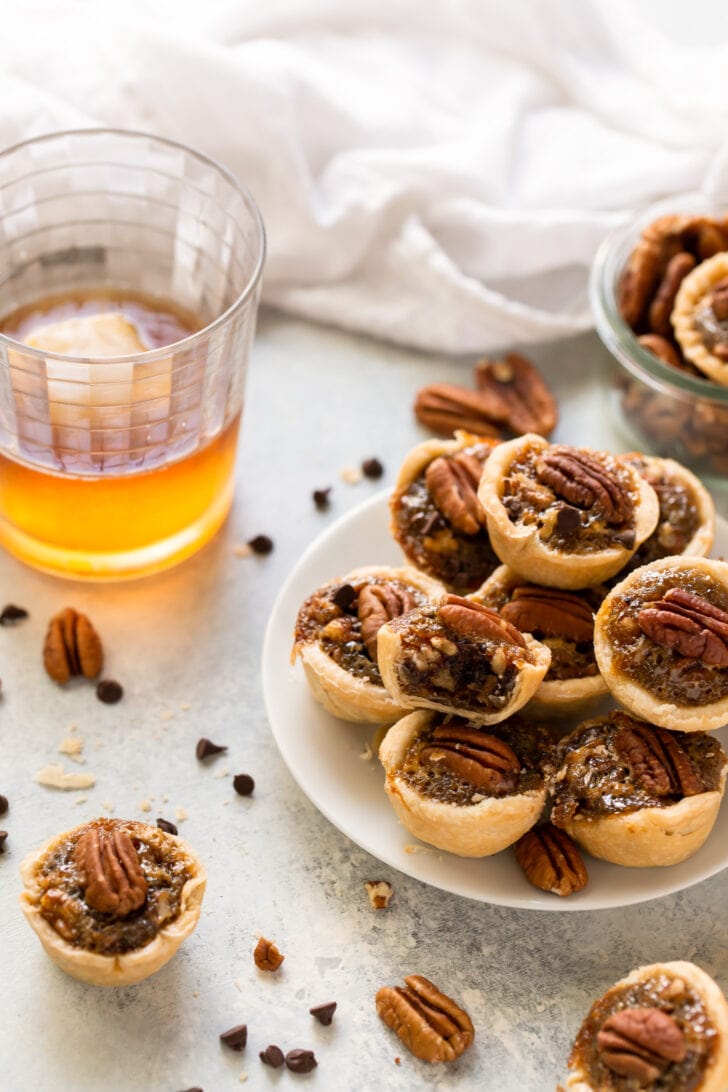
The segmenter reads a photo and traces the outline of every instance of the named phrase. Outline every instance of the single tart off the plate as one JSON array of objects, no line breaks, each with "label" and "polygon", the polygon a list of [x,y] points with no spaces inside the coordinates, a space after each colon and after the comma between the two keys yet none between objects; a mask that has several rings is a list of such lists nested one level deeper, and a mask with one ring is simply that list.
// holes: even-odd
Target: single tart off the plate
[{"label": "single tart off the plate", "polygon": [[683,960],[639,967],[614,985],[592,1005],[577,1035],[568,1060],[569,1074],[565,1083],[566,1092],[722,1092],[728,1087],[728,1003],[714,980],[695,964]]},{"label": "single tart off the plate", "polygon": [[392,534],[410,562],[440,581],[449,589],[461,594],[476,589],[498,565],[498,558],[493,551],[487,531],[485,517],[477,498],[477,489],[485,463],[498,442],[458,430],[455,440],[424,442],[413,449],[404,460],[390,501]]},{"label": "single tart off the plate", "polygon": [[151,975],[168,961],[197,924],[206,884],[206,872],[187,842],[146,823],[130,820],[100,818],[57,836],[26,857],[20,868],[25,887],[20,897],[22,909],[49,956],[69,975],[93,985],[118,986],[134,984]]},{"label": "single tart off the plate", "polygon": [[378,661],[384,685],[397,703],[406,708],[430,708],[465,717],[480,724],[491,724],[501,721],[522,707],[532,697],[547,671],[551,660],[550,651],[532,637],[524,635],[494,611],[463,597],[447,594],[439,602],[412,611],[389,622],[380,629],[377,640]]},{"label": "single tart off the plate", "polygon": [[727,757],[719,742],[710,734],[673,732],[636,720],[623,711],[614,711],[607,716],[585,722],[559,743],[561,766],[554,778],[552,821],[592,855],[624,866],[645,867],[676,864],[695,853],[710,834],[719,810],[725,784]]},{"label": "single tart off the plate", "polygon": [[443,587],[424,574],[408,567],[366,566],[352,571],[342,578],[327,583],[305,601],[298,613],[292,659],[300,657],[308,683],[314,697],[327,711],[344,720],[382,724],[391,723],[400,717],[406,709],[384,688],[377,655],[377,634],[383,624],[402,614],[441,599]]},{"label": "single tart off the plate", "polygon": [[529,583],[507,566],[500,566],[476,593],[469,598],[493,609],[523,633],[528,633],[551,650],[551,663],[528,708],[551,713],[575,713],[609,692],[598,670],[593,648],[594,616],[606,593],[605,586],[570,591]]},{"label": "single tart off the plate", "polygon": [[503,562],[530,581],[571,590],[599,584],[621,569],[658,524],[659,507],[656,493],[635,469],[608,453],[551,444],[534,433],[497,446],[485,466],[477,494],[487,517],[487,524],[493,548]]},{"label": "single tart off the plate", "polygon": [[486,729],[460,718],[421,710],[405,716],[388,730],[378,753],[386,772],[386,793],[401,823],[416,837],[439,848],[467,858],[489,856],[514,843],[538,821],[544,807],[553,767],[553,741],[547,728],[531,724],[516,716]]},{"label": "single tart off the plate", "polygon": [[728,253],[720,252],[700,264],[685,276],[677,293],[672,314],[672,322],[677,340],[686,358],[702,372],[715,382],[724,386],[728,385]]},{"label": "single tart off the plate", "polygon": [[667,557],[635,570],[611,591],[597,613],[595,624],[595,652],[600,670],[615,698],[634,714],[666,728],[684,731],[710,731],[728,722],[728,563],[699,557]]}]

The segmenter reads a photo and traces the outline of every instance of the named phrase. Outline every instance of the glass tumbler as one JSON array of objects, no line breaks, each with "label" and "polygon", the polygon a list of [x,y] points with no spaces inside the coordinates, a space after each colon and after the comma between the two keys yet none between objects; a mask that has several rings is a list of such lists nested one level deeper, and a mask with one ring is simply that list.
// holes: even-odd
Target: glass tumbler
[{"label": "glass tumbler", "polygon": [[37,349],[0,332],[0,543],[24,562],[60,575],[106,580],[144,574],[176,563],[205,544],[223,523],[232,502],[235,454],[247,360],[254,331],[265,250],[264,226],[252,197],[225,168],[188,147],[145,134],[109,130],[81,130],[44,136],[16,146],[0,154],[0,318],[58,293],[140,293],[195,314],[197,331],[170,345],[125,356],[80,358]]}]

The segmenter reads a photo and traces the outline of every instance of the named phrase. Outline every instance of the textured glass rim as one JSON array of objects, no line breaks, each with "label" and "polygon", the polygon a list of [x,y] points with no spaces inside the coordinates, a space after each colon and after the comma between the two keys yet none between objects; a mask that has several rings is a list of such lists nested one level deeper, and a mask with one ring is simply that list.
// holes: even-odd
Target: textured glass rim
[{"label": "textured glass rim", "polygon": [[42,361],[47,359],[61,361],[69,364],[88,365],[92,364],[150,362],[163,359],[180,351],[190,349],[228,322],[247,302],[260,282],[266,254],[266,239],[264,223],[259,208],[249,189],[227,168],[214,158],[184,143],[143,131],[101,127],[90,127],[49,132],[11,145],[0,152],[0,162],[25,148],[70,137],[107,136],[145,140],[183,152],[207,167],[214,169],[239,193],[257,231],[258,252],[254,269],[244,288],[226,310],[206,326],[182,339],[161,347],[131,354],[101,357],[83,357],[42,350],[28,345],[0,331],[0,344],[5,344],[13,351],[27,357]]},{"label": "textured glass rim", "polygon": [[597,332],[605,345],[618,362],[635,377],[676,397],[698,399],[728,406],[728,387],[681,372],[663,362],[639,343],[633,332],[623,319],[617,305],[616,288],[625,263],[643,228],[662,215],[700,213],[708,215],[728,215],[728,211],[711,204],[704,194],[692,192],[677,195],[646,207],[627,223],[609,233],[600,245],[593,262],[589,285],[589,298]]}]

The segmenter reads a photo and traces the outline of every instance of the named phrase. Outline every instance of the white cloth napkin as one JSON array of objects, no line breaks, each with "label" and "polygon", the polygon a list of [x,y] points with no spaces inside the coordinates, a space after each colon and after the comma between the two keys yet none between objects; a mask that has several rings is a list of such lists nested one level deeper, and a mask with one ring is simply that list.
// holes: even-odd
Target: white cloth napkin
[{"label": "white cloth napkin", "polygon": [[263,299],[293,313],[416,346],[449,353],[485,351],[512,343],[559,337],[590,326],[586,287],[589,266],[601,238],[631,210],[674,192],[699,188],[728,196],[728,46],[708,44],[701,49],[668,41],[625,0],[173,0],[50,2],[4,12],[0,81],[0,142],[5,144],[57,128],[99,124],[144,129],[191,143],[225,162],[250,188],[264,212],[269,244]]}]

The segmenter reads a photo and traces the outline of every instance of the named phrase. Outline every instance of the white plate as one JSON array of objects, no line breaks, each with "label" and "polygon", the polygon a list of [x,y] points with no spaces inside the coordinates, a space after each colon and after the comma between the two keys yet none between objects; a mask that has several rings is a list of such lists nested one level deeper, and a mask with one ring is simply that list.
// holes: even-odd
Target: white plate
[{"label": "white plate", "polygon": [[[485,902],[521,908],[558,911],[589,910],[628,905],[662,896],[689,887],[721,871],[728,863],[728,807],[722,808],[711,836],[699,852],[685,863],[667,868],[628,869],[587,858],[590,880],[585,891],[564,899],[538,892],[526,881],[510,850],[486,859],[465,859],[419,844],[397,821],[383,790],[384,773],[377,759],[362,757],[373,743],[376,728],[341,721],[328,714],[312,699],[300,665],[292,669],[289,661],[296,615],[303,600],[324,583],[365,564],[403,564],[402,558],[388,531],[388,494],[381,492],[334,523],[304,554],[281,590],[270,617],[263,648],[262,671],[264,695],[271,728],[283,758],[300,787],[322,814],[349,838],[384,863],[440,889]],[[728,522],[717,520],[715,553],[728,555]],[[728,728],[716,734],[726,746]]]}]

